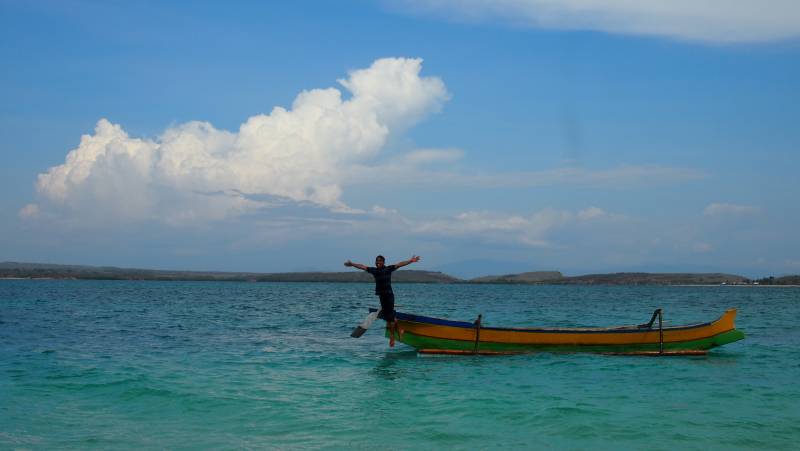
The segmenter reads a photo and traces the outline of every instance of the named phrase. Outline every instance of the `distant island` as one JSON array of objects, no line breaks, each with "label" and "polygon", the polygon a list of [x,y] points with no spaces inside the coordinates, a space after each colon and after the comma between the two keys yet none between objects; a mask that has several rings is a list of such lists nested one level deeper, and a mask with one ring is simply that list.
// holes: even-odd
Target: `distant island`
[{"label": "distant island", "polygon": [[575,276],[563,276],[559,271],[540,271],[494,276],[484,276],[464,281],[468,283],[523,284],[574,285],[800,285],[800,276],[771,277],[753,280],[739,275],[720,273],[660,273],[626,272],[603,274],[594,274]]},{"label": "distant island", "polygon": [[[336,272],[299,272],[277,273],[233,272],[156,270],[145,269],[32,263],[0,262],[0,278],[108,280],[144,280],[167,281],[226,281],[269,282],[341,282],[346,283],[373,282],[372,276],[362,271]],[[395,273],[392,281],[402,283],[449,283],[462,282],[462,280],[440,272],[412,270],[403,270]]]},{"label": "distant island", "polygon": [[[370,275],[360,271],[338,272],[298,272],[276,273],[159,270],[98,266],[68,265],[12,262],[0,262],[0,279],[128,280],[179,281],[281,282],[314,282],[367,283],[373,280]],[[764,278],[753,280],[739,275],[720,273],[655,273],[629,272],[567,276],[558,271],[541,271],[479,277],[471,279],[461,279],[438,271],[400,270],[393,276],[393,282],[402,283],[508,284],[575,285],[800,285],[800,275]]]},{"label": "distant island", "polygon": [[484,276],[470,279],[466,282],[473,283],[491,283],[514,284],[547,283],[557,280],[563,280],[564,278],[563,274],[558,271],[538,271],[536,272],[529,272],[496,276]]}]

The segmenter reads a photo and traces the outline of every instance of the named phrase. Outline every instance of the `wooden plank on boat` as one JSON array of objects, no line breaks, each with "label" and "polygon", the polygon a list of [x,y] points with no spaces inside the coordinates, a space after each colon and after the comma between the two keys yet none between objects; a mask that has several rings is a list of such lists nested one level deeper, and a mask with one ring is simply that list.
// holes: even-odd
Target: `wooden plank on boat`
[{"label": "wooden plank on boat", "polygon": [[603,353],[604,355],[623,356],[652,356],[656,357],[663,356],[704,356],[708,354],[708,351],[704,350],[673,350],[671,351],[666,351],[662,352],[656,351],[645,351],[623,352],[613,352]]},{"label": "wooden plank on boat", "polygon": [[[704,350],[674,350],[672,351],[665,351],[661,353],[658,351],[645,351],[623,352],[607,352],[599,354],[611,356],[642,356],[657,357],[662,356],[666,357],[673,356],[704,356],[709,353]],[[525,352],[494,351],[484,350],[479,350],[476,352],[469,350],[426,349],[419,349],[418,354],[435,355],[517,355]]]},{"label": "wooden plank on boat", "polygon": [[457,350],[435,349],[419,349],[418,353],[422,354],[443,355],[509,355],[520,354],[520,352],[497,351],[479,350],[477,352],[470,350]]}]

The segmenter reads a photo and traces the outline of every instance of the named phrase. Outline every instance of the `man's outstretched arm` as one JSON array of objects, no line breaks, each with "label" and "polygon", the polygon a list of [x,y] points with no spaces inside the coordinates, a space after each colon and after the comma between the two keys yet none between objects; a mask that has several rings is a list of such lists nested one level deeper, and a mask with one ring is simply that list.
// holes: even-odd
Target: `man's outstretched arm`
[{"label": "man's outstretched arm", "polygon": [[408,260],[403,261],[399,262],[394,265],[397,269],[398,268],[420,261],[421,257],[414,255]]},{"label": "man's outstretched arm", "polygon": [[344,264],[344,266],[349,267],[354,267],[361,270],[365,271],[369,268],[365,265],[361,264],[352,262],[348,259]]}]

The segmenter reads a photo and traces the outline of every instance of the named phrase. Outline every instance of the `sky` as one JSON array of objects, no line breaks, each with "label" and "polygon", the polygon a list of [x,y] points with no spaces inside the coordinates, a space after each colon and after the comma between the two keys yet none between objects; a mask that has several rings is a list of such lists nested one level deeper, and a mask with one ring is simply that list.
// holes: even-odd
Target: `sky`
[{"label": "sky", "polygon": [[275,272],[342,270],[345,259],[369,264],[379,252],[392,263],[419,254],[423,260],[409,269],[440,270],[461,277],[557,269],[568,275],[626,271],[677,272],[728,272],[754,277],[800,273],[800,126],[800,4],[794,1],[704,0],[663,2],[622,0],[438,0],[243,2],[0,1],[0,260],[168,269]]}]

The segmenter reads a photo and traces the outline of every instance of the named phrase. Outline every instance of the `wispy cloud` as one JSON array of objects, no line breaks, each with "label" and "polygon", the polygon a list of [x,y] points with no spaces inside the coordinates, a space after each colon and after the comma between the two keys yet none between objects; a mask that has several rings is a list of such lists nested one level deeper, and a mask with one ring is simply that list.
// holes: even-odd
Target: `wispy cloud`
[{"label": "wispy cloud", "polygon": [[713,203],[706,206],[703,212],[705,216],[740,215],[750,215],[758,213],[760,211],[758,207],[745,205],[740,205],[728,203]]},{"label": "wispy cloud", "polygon": [[589,30],[623,34],[648,35],[709,43],[734,43],[763,42],[797,38],[800,34],[800,3],[793,0],[776,0],[765,2],[754,0],[678,0],[666,1],[644,0],[402,0],[399,5],[392,4],[393,8],[468,21],[498,20],[517,26],[528,26],[546,29]]},{"label": "wispy cloud", "polygon": [[708,243],[704,242],[697,242],[692,245],[692,248],[695,252],[700,253],[706,253],[710,252],[714,250],[714,246]]},{"label": "wispy cloud", "polygon": [[577,213],[577,218],[581,220],[586,221],[603,217],[609,214],[603,210],[597,207],[589,207],[589,208],[582,210]]},{"label": "wispy cloud", "polygon": [[451,163],[459,160],[464,156],[464,152],[460,149],[452,148],[440,149],[428,148],[426,149],[417,149],[408,153],[401,158],[401,162],[405,165],[418,165],[438,163]]},{"label": "wispy cloud", "polygon": [[487,211],[469,211],[450,217],[418,222],[411,227],[413,233],[423,235],[470,239],[479,241],[516,243],[536,247],[545,247],[551,244],[548,240],[548,234],[560,228],[580,223],[587,223],[604,219],[618,220],[625,219],[621,216],[610,214],[596,206],[576,212],[562,210],[546,209],[527,215],[505,214]]},{"label": "wispy cloud", "polygon": [[627,165],[604,169],[593,169],[578,167],[565,167],[536,171],[523,171],[503,173],[468,173],[451,170],[433,170],[420,165],[410,165],[405,161],[398,161],[379,166],[354,166],[350,171],[347,184],[371,184],[383,180],[403,180],[417,185],[495,188],[518,188],[562,185],[595,188],[627,188],[657,185],[704,179],[709,174],[699,169],[650,165],[642,166]]},{"label": "wispy cloud", "polygon": [[427,239],[446,242],[452,240],[474,243],[502,243],[528,247],[542,247],[561,246],[560,242],[551,240],[552,235],[571,229],[590,230],[597,226],[620,226],[631,222],[629,218],[594,206],[575,211],[546,208],[538,211],[517,214],[486,210],[461,212],[455,215],[419,217],[407,216],[395,210],[376,205],[359,215],[325,215],[320,208],[307,207],[306,213],[275,215],[265,218],[257,218],[252,222],[258,224],[258,236],[272,237],[278,235],[285,239],[299,239],[310,234],[347,237],[360,236],[375,240],[377,236],[388,234],[397,238]]},{"label": "wispy cloud", "polygon": [[38,205],[34,204],[28,204],[19,210],[18,214],[20,218],[25,219],[29,219],[37,217],[40,213],[40,209]]}]

